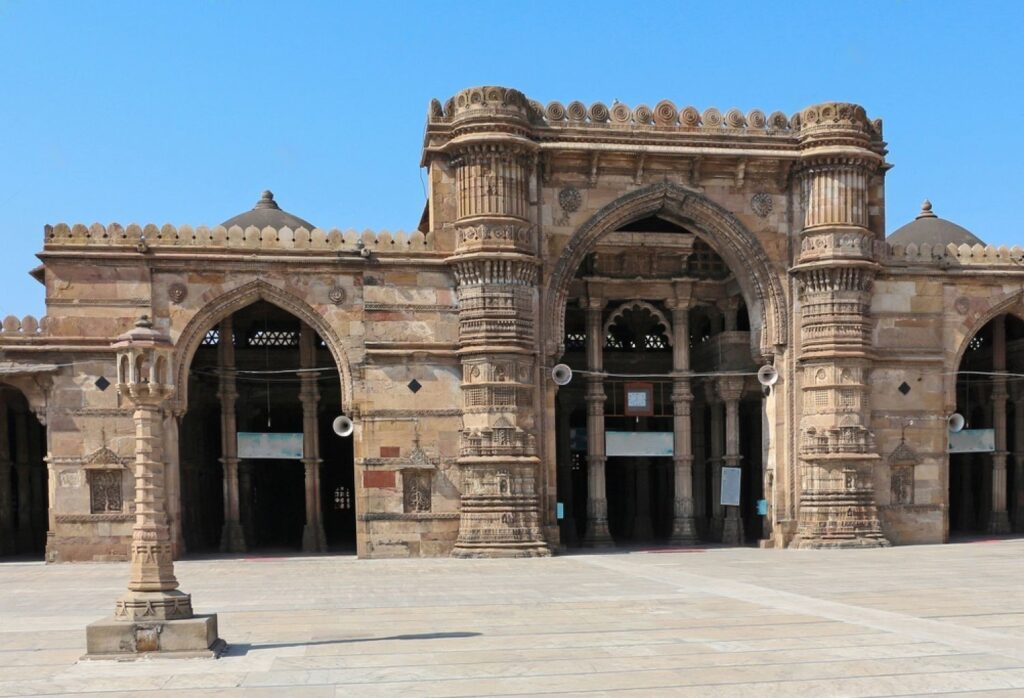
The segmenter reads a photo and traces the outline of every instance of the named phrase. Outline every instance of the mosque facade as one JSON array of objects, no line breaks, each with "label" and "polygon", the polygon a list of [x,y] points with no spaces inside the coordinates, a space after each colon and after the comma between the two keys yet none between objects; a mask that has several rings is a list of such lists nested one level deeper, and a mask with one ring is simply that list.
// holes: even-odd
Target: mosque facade
[{"label": "mosque facade", "polygon": [[[915,218],[886,238],[885,176],[890,167],[881,123],[855,104],[828,102],[792,114],[622,104],[536,103],[512,88],[471,88],[429,106],[422,156],[430,188],[423,218],[409,233],[326,229],[282,210],[269,191],[253,208],[216,226],[58,224],[45,226],[35,277],[45,289],[46,316],[3,319],[0,338],[0,555],[37,555],[51,562],[127,559],[137,516],[166,517],[173,555],[287,551],[354,553],[362,557],[547,555],[576,547],[742,545],[808,548],[940,543],[962,534],[1011,534],[1024,526],[1024,250],[993,247],[924,205]],[[155,366],[124,350],[134,336],[167,349]],[[150,385],[147,420],[138,419],[128,386]]]}]

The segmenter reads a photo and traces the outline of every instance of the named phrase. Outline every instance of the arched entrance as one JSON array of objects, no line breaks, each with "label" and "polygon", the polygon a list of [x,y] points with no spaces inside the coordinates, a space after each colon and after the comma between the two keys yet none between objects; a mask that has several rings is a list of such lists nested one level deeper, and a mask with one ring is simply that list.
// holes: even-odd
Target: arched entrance
[{"label": "arched entrance", "polygon": [[331,348],[311,326],[278,304],[258,299],[226,315],[202,335],[192,355],[187,377],[187,409],[181,422],[179,451],[183,535],[189,552],[217,551],[234,552],[258,550],[355,551],[355,510],[352,438],[338,438],[330,424],[342,412],[343,388]]},{"label": "arched entrance", "polygon": [[949,475],[948,480],[949,528],[951,537],[985,532],[998,534],[1024,530],[1024,380],[1019,377],[1024,374],[1024,320],[1012,314],[1000,314],[988,322],[969,340],[961,358],[956,378],[956,411],[965,418],[964,431],[950,433]]},{"label": "arched entrance", "polygon": [[44,428],[30,408],[25,396],[15,387],[0,384],[0,557],[34,558],[41,559],[44,554],[48,508],[47,468],[44,460],[46,437]]},{"label": "arched entrance", "polygon": [[[571,545],[721,542],[736,544],[760,540],[765,530],[764,445],[764,393],[753,375],[765,356],[759,349],[775,334],[772,305],[759,295],[748,298],[749,288],[775,288],[770,276],[740,278],[719,250],[728,247],[681,211],[691,194],[674,199],[675,192],[663,189],[661,199],[651,199],[624,221],[613,207],[603,215],[617,223],[569,254],[581,260],[570,281],[552,286],[565,297],[565,309],[552,311],[564,320],[561,359],[581,376],[557,391],[558,497],[564,508],[562,539]],[[747,308],[757,305],[758,315],[753,319]]]}]

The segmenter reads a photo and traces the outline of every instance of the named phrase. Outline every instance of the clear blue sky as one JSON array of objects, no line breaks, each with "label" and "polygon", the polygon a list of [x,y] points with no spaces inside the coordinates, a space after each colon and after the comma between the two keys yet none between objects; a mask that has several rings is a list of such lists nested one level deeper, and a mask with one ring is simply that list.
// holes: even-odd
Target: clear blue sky
[{"label": "clear blue sky", "polygon": [[0,258],[3,292],[0,314],[43,313],[43,288],[29,277],[46,222],[215,224],[252,206],[263,188],[272,188],[283,207],[323,227],[409,229],[416,226],[425,200],[418,159],[428,101],[480,83],[515,86],[537,101],[654,103],[666,97],[683,106],[793,111],[822,100],[855,101],[883,120],[893,168],[887,179],[889,231],[915,216],[923,197],[932,199],[937,214],[965,226],[991,244],[1024,244],[1022,164],[1024,2],[620,2],[366,2],[57,2],[8,0],[0,5],[0,228],[5,252]]}]

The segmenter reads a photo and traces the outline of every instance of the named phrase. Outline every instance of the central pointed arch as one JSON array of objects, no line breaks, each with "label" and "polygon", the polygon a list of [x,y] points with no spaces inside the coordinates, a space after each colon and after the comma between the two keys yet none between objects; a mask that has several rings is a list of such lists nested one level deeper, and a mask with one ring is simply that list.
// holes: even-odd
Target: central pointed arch
[{"label": "central pointed arch", "polygon": [[762,356],[768,357],[787,342],[789,323],[788,302],[778,275],[759,240],[725,209],[698,192],[665,181],[636,190],[613,201],[596,213],[577,230],[563,250],[550,278],[544,314],[548,321],[549,355],[562,354],[566,303],[570,285],[581,263],[603,236],[631,222],[650,216],[657,216],[693,231],[716,250],[736,276],[751,318],[752,341]]},{"label": "central pointed arch", "polygon": [[261,279],[256,279],[225,293],[204,306],[187,324],[175,341],[174,371],[176,411],[183,412],[188,404],[188,375],[192,360],[206,333],[222,320],[237,311],[261,299],[291,313],[310,326],[324,341],[338,367],[344,409],[351,410],[353,406],[353,387],[350,364],[340,338],[322,314],[300,298]]}]

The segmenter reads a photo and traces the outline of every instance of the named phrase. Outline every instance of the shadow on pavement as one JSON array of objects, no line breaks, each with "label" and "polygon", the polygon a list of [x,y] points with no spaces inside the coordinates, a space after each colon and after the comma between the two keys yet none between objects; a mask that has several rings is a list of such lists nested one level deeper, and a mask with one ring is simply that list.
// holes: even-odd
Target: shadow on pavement
[{"label": "shadow on pavement", "polygon": [[441,632],[439,633],[408,634],[380,637],[306,641],[283,643],[245,643],[229,644],[226,650],[221,656],[225,657],[244,656],[251,650],[275,649],[291,647],[357,643],[396,640],[421,640],[444,639],[476,637],[482,634],[477,632]]}]

